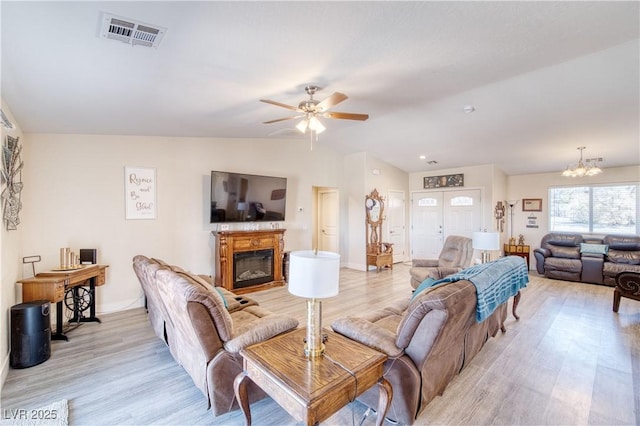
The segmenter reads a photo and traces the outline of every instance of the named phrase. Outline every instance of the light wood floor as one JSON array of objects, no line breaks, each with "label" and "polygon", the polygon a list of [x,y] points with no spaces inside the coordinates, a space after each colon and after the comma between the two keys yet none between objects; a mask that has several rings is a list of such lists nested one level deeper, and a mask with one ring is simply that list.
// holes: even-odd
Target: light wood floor
[{"label": "light wood floor", "polygon": [[[592,424],[615,425],[640,425],[640,302],[622,298],[619,314],[612,312],[612,288],[544,279],[532,272],[530,285],[524,290],[519,310],[520,322],[508,317],[507,332],[490,340],[467,368],[449,385],[443,396],[433,400],[415,424],[580,425]],[[2,392],[2,410],[40,407],[60,399],[69,399],[69,418],[72,425],[124,424],[241,425],[245,423],[239,411],[214,418],[206,408],[205,398],[194,386],[189,376],[174,361],[165,345],[153,333],[142,308],[102,316],[102,324],[87,323],[70,332],[68,342],[53,341],[51,358],[41,365],[19,370],[10,370]],[[407,265],[394,265],[394,269],[367,273],[345,269],[341,273],[341,295],[324,302],[324,324],[349,313],[357,313],[384,306],[398,298],[409,297],[411,291]],[[305,322],[305,301],[288,294],[284,287],[251,294],[264,307],[275,312],[290,314]],[[274,402],[268,398],[251,406],[255,425],[288,425],[296,422]],[[324,423],[328,425],[358,424],[365,408],[355,401]],[[372,415],[363,424],[375,424]]]}]

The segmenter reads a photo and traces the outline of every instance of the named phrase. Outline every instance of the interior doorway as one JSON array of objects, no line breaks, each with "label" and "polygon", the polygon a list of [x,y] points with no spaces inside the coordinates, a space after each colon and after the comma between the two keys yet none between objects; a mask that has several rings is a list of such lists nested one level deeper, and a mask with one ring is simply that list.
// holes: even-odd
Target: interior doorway
[{"label": "interior doorway", "polygon": [[318,250],[339,253],[339,192],[337,188],[318,187],[314,187],[315,199],[315,215],[314,220],[315,224],[313,234],[313,244]]},{"label": "interior doorway", "polygon": [[480,189],[466,190],[432,191],[416,192],[412,194],[411,215],[411,259],[434,259],[438,258],[446,238],[450,235],[459,235],[471,238],[474,231],[480,230],[482,221],[481,194]]},{"label": "interior doorway", "polygon": [[388,194],[387,213],[387,232],[386,241],[393,244],[393,263],[397,263],[405,261],[406,236],[405,229],[406,220],[405,207],[405,192],[398,190],[389,190]]}]

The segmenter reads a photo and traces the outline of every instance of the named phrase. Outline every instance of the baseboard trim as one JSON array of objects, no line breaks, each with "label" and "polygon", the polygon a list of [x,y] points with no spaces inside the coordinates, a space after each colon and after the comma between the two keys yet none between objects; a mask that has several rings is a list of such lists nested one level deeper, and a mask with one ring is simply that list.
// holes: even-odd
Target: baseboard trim
[{"label": "baseboard trim", "polygon": [[0,394],[1,392],[4,384],[8,375],[9,363],[10,356],[9,352],[5,354],[3,354],[2,365],[0,380]]}]

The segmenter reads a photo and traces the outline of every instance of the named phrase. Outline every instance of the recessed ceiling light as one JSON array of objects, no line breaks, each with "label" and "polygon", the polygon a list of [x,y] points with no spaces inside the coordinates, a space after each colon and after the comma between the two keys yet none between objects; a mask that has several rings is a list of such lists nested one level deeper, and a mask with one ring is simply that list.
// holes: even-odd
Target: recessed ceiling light
[{"label": "recessed ceiling light", "polygon": [[[426,161],[426,163],[432,165],[432,164],[436,164],[439,163],[435,160],[430,160]],[[420,155],[419,158],[421,160],[426,160],[426,156],[424,155]]]},{"label": "recessed ceiling light", "polygon": [[465,105],[463,109],[465,113],[469,114],[475,111],[475,107],[472,105]]}]

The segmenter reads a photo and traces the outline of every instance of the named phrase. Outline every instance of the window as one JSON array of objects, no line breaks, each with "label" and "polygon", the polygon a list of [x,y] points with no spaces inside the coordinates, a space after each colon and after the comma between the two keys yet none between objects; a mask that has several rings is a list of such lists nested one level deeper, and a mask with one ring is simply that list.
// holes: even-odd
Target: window
[{"label": "window", "polygon": [[422,198],[418,200],[418,206],[422,207],[426,207],[437,206],[438,204],[438,200],[435,198]]},{"label": "window", "polygon": [[608,233],[629,234],[640,234],[639,216],[640,212],[639,201],[637,194],[640,184],[632,184],[602,185],[592,185],[565,187],[555,187],[549,189],[549,225],[550,231],[560,231],[594,233],[604,234]]},{"label": "window", "polygon": [[464,196],[459,196],[451,199],[450,204],[452,206],[473,206],[473,199],[472,197]]}]

